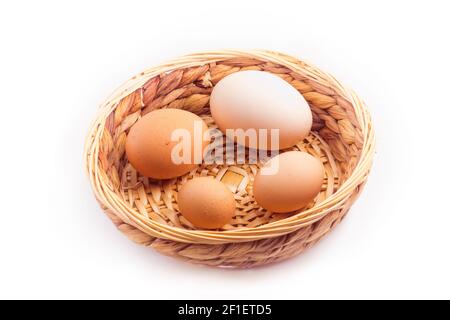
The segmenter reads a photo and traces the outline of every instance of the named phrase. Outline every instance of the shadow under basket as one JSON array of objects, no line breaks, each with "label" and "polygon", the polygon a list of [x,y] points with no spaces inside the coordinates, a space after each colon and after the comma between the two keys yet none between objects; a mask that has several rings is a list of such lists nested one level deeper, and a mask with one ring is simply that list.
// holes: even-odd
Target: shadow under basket
[{"label": "shadow under basket", "polygon": [[[235,51],[229,50],[188,55],[144,71],[131,79],[113,93],[101,107],[87,137],[84,154],[85,166],[95,195],[102,208],[121,232],[137,243],[155,249],[164,254],[195,263],[213,266],[232,267],[252,267],[283,260],[296,255],[313,245],[336,226],[346,214],[360,193],[369,174],[374,152],[374,136],[370,116],[363,101],[352,91],[346,88],[330,75],[296,58],[275,52],[263,51]],[[205,120],[209,127],[215,126],[209,110],[209,96],[214,85],[225,76],[243,70],[259,70],[269,72],[287,81],[300,92],[309,103],[313,116],[313,127],[310,135],[290,150],[306,151],[321,160],[325,169],[325,177],[321,192],[311,204],[301,211],[284,214],[273,214],[258,206],[254,199],[252,189],[253,178],[261,164],[223,164],[201,165],[195,170],[179,178],[170,180],[152,180],[137,173],[128,161],[125,152],[126,137],[132,125],[145,114],[159,108],[180,108],[197,114]],[[211,176],[225,183],[233,191],[237,206],[235,215],[231,223],[218,230],[197,230],[178,212],[177,193],[182,185],[195,176]]]}]

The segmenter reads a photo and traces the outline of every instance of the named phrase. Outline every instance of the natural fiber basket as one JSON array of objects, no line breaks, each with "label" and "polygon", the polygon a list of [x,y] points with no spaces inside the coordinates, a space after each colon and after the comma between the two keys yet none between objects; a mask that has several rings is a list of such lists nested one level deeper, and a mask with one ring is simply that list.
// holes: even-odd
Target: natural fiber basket
[{"label": "natural fiber basket", "polygon": [[[363,101],[352,91],[346,88],[330,75],[300,60],[280,53],[265,51],[219,51],[189,55],[146,70],[131,79],[118,89],[103,103],[88,135],[84,155],[85,164],[95,196],[103,209],[118,228],[133,241],[172,256],[196,263],[214,266],[251,267],[282,260],[298,254],[314,244],[340,222],[360,193],[368,176],[374,152],[374,137],[370,116]],[[309,103],[313,114],[313,132],[293,149],[307,151],[320,159],[324,164],[326,175],[321,192],[314,201],[304,210],[287,214],[273,214],[259,207],[252,194],[252,182],[259,165],[201,165],[195,170],[177,179],[160,181],[149,179],[138,174],[128,162],[124,151],[126,136],[131,126],[143,115],[158,108],[180,108],[199,114],[211,128],[214,124],[209,111],[209,96],[214,85],[225,76],[241,70],[261,70],[272,73],[286,80],[302,94]],[[208,175],[222,181],[233,191],[237,204],[236,214],[231,223],[218,230],[197,230],[178,212],[177,195],[180,186],[193,177]]]}]

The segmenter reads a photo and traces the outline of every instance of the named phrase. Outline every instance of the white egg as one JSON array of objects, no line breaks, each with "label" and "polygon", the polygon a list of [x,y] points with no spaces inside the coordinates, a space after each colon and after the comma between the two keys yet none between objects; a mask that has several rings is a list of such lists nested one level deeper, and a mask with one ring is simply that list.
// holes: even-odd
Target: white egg
[{"label": "white egg", "polygon": [[[218,82],[211,93],[210,104],[211,114],[222,132],[227,133],[227,129],[241,129],[245,131],[249,129],[256,129],[257,133],[256,138],[256,147],[249,136],[239,142],[249,147],[264,149],[277,149],[274,141],[276,137],[276,129],[278,129],[279,139],[278,149],[285,149],[293,146],[309,134],[312,124],[312,115],[309,105],[300,93],[286,81],[277,76],[267,72],[249,70],[234,73],[227,76]],[[267,138],[267,144],[262,140]]]}]

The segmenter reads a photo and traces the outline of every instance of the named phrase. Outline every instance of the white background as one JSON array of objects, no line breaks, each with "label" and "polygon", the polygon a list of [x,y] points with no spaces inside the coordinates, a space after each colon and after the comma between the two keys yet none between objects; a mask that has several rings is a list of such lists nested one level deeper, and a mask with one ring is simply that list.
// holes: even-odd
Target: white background
[{"label": "white background", "polygon": [[[188,299],[222,298],[269,299],[296,298],[450,298],[450,256],[449,163],[450,95],[449,91],[450,57],[449,37],[450,23],[446,1],[260,1],[163,1],[10,1],[0,4],[0,132],[1,136],[0,179],[0,298],[171,298]],[[121,83],[145,68],[186,53],[221,48],[261,48],[281,51],[300,57],[328,71],[360,94],[371,108],[377,135],[377,155],[367,188],[342,224],[319,244],[302,255],[280,264],[249,270],[234,271],[201,267],[180,262],[133,244],[116,230],[97,205],[83,171],[81,155],[86,132],[99,104]]]}]

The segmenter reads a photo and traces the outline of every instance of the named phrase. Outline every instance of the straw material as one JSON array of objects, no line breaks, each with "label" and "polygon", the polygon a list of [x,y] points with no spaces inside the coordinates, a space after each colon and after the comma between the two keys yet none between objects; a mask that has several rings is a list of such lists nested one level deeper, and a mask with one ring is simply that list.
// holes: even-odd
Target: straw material
[{"label": "straw material", "polygon": [[[363,101],[352,91],[344,87],[330,75],[298,59],[280,53],[264,51],[227,51],[200,53],[186,56],[144,71],[131,79],[118,89],[103,103],[87,137],[84,155],[86,169],[97,200],[116,226],[133,241],[155,249],[165,254],[195,263],[214,266],[251,267],[282,260],[298,254],[315,243],[331,230],[345,215],[361,191],[369,173],[374,152],[374,135],[369,114]],[[253,178],[261,164],[225,164],[201,165],[195,170],[179,178],[165,181],[152,180],[142,176],[129,164],[124,151],[126,136],[131,126],[145,114],[159,108],[178,108],[194,112],[203,118],[209,127],[216,127],[209,111],[209,96],[214,85],[226,75],[243,70],[260,70],[273,73],[287,81],[303,95],[310,105],[313,115],[313,130],[310,135],[290,150],[306,151],[320,159],[325,167],[326,175],[321,192],[306,209],[288,214],[274,214],[263,209],[255,202],[252,191]],[[178,211],[177,192],[185,182],[197,176],[211,176],[223,182],[233,191],[237,205],[236,215],[231,222],[220,230],[197,230]]]}]

